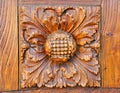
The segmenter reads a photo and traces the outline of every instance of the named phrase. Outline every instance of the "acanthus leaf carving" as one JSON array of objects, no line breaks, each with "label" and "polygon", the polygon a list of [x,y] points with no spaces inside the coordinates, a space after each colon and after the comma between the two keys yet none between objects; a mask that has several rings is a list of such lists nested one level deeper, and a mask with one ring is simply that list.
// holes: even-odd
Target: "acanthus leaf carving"
[{"label": "acanthus leaf carving", "polygon": [[48,87],[57,87],[61,88],[69,86],[70,87],[81,86],[83,87],[88,86],[99,87],[100,85],[100,78],[98,58],[100,43],[100,33],[98,29],[100,17],[100,8],[98,7],[71,7],[63,6],[55,7],[51,6],[53,7],[38,7],[35,9],[31,9],[35,11],[30,13],[30,9],[24,8],[22,6],[20,13],[20,33],[21,31],[20,46],[21,50],[20,53],[21,61],[21,65],[22,71],[21,69],[22,76],[21,85],[23,88],[28,87],[32,87],[37,85],[39,87],[45,86]]}]

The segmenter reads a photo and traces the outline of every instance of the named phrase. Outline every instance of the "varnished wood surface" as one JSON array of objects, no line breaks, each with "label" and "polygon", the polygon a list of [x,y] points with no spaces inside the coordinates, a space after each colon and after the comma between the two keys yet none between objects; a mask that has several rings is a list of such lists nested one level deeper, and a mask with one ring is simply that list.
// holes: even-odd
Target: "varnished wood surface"
[{"label": "varnished wood surface", "polygon": [[0,92],[1,93],[21,93],[18,91],[7,91],[5,92]]},{"label": "varnished wood surface", "polygon": [[[0,0],[0,91],[10,91],[8,92],[2,92],[5,93],[38,93],[42,91],[42,93],[75,93],[76,90],[76,93],[82,92],[83,93],[120,93],[120,89],[111,89],[114,88],[120,88],[120,21],[119,23],[120,17],[120,0],[102,0],[102,7],[101,5],[102,11],[102,15],[101,17],[102,19],[101,24],[102,22],[101,41],[100,59],[101,69],[102,87],[109,87],[110,89],[99,88],[81,89],[75,88],[77,89],[69,89],[71,88],[57,90],[59,89],[44,89],[32,90],[28,89],[24,91],[11,91],[14,90],[18,90],[18,35],[17,30],[18,32],[17,21],[17,0]],[[59,0],[60,3],[61,4],[68,4],[93,5],[99,5],[101,4],[101,0],[70,0],[68,3],[68,0],[65,1]],[[39,0],[18,0],[20,4],[46,4],[59,4],[58,0],[56,1],[50,0],[45,2],[45,0],[37,1]]]},{"label": "varnished wood surface", "polygon": [[27,90],[13,91],[0,92],[1,93],[120,93],[120,89],[114,89],[110,88],[112,89],[106,88],[74,88],[60,89],[46,89],[40,88],[42,89],[31,89]]},{"label": "varnished wood surface", "polygon": [[116,0],[103,0],[102,5],[102,36],[101,34],[102,39],[101,46],[102,44],[101,49],[101,53],[100,57],[101,67],[102,67],[101,69],[102,83],[102,87],[107,87],[111,88],[112,87],[116,88],[120,88],[120,1]]},{"label": "varnished wood surface", "polygon": [[66,4],[67,5],[72,4],[76,4],[81,5],[79,4],[86,5],[100,5],[101,4],[101,0],[46,0],[48,1],[44,0],[19,0],[19,3],[22,4],[47,4],[47,5],[51,4],[55,5],[53,4]]},{"label": "varnished wood surface", "polygon": [[[55,7],[53,6],[45,8],[39,7],[38,5],[36,6],[31,5],[30,7],[22,5],[20,9],[20,30],[20,52],[21,58],[20,56],[21,62],[20,66],[21,70],[20,75],[22,75],[21,83],[21,87],[23,88],[30,87],[35,87],[33,86],[41,87],[43,86],[52,88],[57,87],[61,88],[69,86],[70,87],[80,86],[84,87],[88,86],[93,87],[100,87],[100,76],[99,69],[100,65],[98,63],[98,56],[100,44],[100,36],[98,28],[99,28],[98,23],[99,25],[100,15],[100,7],[96,6],[90,7],[89,6],[85,7],[80,6],[76,7],[75,6],[65,7],[60,7],[59,5]],[[67,59],[66,58],[66,54],[71,58]],[[68,50],[69,48],[71,52],[67,52]],[[65,59],[66,60],[61,60],[61,59]],[[69,54],[71,55],[73,56],[69,56]],[[67,44],[67,46],[64,45]],[[70,48],[73,47],[73,49]],[[33,8],[36,7],[35,9]],[[30,16],[33,15],[35,16]],[[47,46],[44,45],[46,44]],[[50,46],[53,45],[55,46]],[[52,52],[51,50],[52,47]],[[47,50],[49,51],[44,51]],[[53,58],[50,57],[52,56]]]},{"label": "varnished wood surface", "polygon": [[84,88],[76,87],[78,88],[74,88],[60,89],[41,89],[43,88],[39,89],[32,89],[34,90],[30,89],[32,90],[28,89],[30,90],[15,91],[11,92],[13,91],[9,92],[2,92],[5,93],[120,93],[120,89],[114,89],[100,88]]},{"label": "varnished wood surface", "polygon": [[0,0],[0,91],[17,90],[18,88],[18,38],[17,21],[17,0]]}]

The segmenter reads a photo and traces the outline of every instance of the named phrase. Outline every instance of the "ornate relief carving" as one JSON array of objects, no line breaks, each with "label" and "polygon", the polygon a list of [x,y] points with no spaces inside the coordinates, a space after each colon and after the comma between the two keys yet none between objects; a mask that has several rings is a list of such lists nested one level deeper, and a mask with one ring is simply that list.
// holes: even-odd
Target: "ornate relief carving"
[{"label": "ornate relief carving", "polygon": [[21,85],[23,88],[28,87],[36,86],[37,85],[39,87],[43,86],[50,87],[57,87],[61,88],[69,86],[69,87],[82,86],[82,87],[89,86],[99,87],[100,85],[100,78],[99,71],[98,56],[100,44],[100,34],[98,29],[98,25],[100,18],[100,11],[99,7],[69,7],[63,6],[65,7],[59,6],[61,7],[37,7],[36,9],[32,8],[21,7],[20,12],[20,46],[21,70],[22,76]]}]

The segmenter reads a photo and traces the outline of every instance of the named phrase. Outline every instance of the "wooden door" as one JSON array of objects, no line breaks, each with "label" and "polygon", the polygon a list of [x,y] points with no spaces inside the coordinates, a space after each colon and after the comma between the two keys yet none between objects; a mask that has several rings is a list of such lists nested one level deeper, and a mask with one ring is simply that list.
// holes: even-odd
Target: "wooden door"
[{"label": "wooden door", "polygon": [[49,1],[41,0],[0,0],[0,91],[14,92],[18,93],[69,93],[67,92],[74,93],[84,92],[87,93],[120,93],[120,76],[119,72],[120,68],[120,39],[119,34],[120,26],[120,1],[118,0],[55,0],[47,0]]}]

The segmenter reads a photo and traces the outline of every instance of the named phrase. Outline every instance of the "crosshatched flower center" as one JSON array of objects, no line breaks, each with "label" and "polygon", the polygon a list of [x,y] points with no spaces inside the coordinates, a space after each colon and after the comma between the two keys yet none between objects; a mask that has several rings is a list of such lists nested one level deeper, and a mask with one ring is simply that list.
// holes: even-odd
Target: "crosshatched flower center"
[{"label": "crosshatched flower center", "polygon": [[67,33],[67,32],[59,30],[59,31],[53,33],[49,35],[46,41],[45,46],[45,50],[46,52],[50,57],[53,61],[61,62],[65,62],[71,58],[74,54],[76,50],[76,43],[74,39],[71,34]]}]

